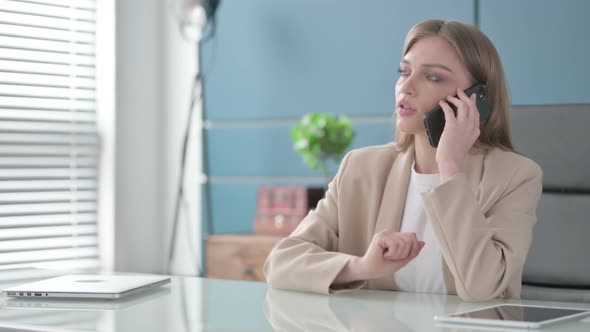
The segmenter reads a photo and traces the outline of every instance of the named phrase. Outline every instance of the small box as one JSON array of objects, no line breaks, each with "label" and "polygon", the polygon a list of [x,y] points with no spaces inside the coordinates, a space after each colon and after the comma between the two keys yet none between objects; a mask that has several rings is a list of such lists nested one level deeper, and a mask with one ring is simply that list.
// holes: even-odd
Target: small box
[{"label": "small box", "polygon": [[[254,222],[254,234],[282,235],[288,235],[294,230],[307,214],[309,210],[314,208],[321,197],[323,197],[324,192],[324,188],[308,188],[301,186],[264,186],[257,189],[257,207]],[[320,193],[318,196],[318,189]]]}]

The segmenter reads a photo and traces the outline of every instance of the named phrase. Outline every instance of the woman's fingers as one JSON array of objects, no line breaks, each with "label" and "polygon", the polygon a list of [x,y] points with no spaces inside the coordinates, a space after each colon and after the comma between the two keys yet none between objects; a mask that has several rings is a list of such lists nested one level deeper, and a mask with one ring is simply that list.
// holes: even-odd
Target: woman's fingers
[{"label": "woman's fingers", "polygon": [[397,257],[402,258],[408,257],[411,251],[412,247],[412,242],[410,238],[404,236],[400,236],[400,243],[402,243],[402,246],[400,247],[399,256]]},{"label": "woman's fingers", "polygon": [[425,245],[425,242],[423,241],[417,241],[415,245],[415,249],[414,247],[413,250],[410,255],[411,258],[415,258],[420,253],[422,249]]},{"label": "woman's fingers", "polygon": [[418,239],[417,241],[416,233],[412,232],[410,233],[404,233],[404,234],[409,241],[410,242],[409,247],[410,245],[410,249],[408,253],[408,257],[412,257],[416,252],[418,249],[419,243]]},{"label": "woman's fingers", "polygon": [[467,119],[468,115],[469,106],[465,101],[453,96],[447,96],[447,101],[453,104],[457,110],[456,113],[456,117],[458,121],[463,122]]},{"label": "woman's fingers", "polygon": [[391,233],[383,234],[383,239],[382,243],[387,247],[384,251],[383,258],[389,260],[396,260],[403,259],[409,257],[419,250],[418,248],[419,246],[415,233],[395,233]]},{"label": "woman's fingers", "polygon": [[419,253],[420,247],[419,240],[418,242],[417,240],[412,242],[411,249],[408,255],[408,257],[417,257],[415,256]]},{"label": "woman's fingers", "polygon": [[457,123],[464,124],[463,128],[465,129],[469,136],[475,136],[475,140],[479,135],[479,113],[477,109],[476,102],[476,94],[472,94],[471,96],[467,96],[462,90],[458,89],[458,97],[447,97],[447,100],[454,105],[457,109]]},{"label": "woman's fingers", "polygon": [[385,253],[383,257],[384,259],[391,260],[395,260],[403,257],[403,255],[405,244],[400,241],[398,240],[400,239],[391,239],[391,244]]},{"label": "woman's fingers", "polygon": [[387,234],[380,234],[380,236],[377,242],[378,244],[382,249],[383,257],[389,257],[393,255],[394,255],[397,250],[397,246],[398,244]]},{"label": "woman's fingers", "polygon": [[391,265],[395,267],[395,270],[399,270],[405,266],[415,258],[420,252],[425,245],[425,242],[421,241],[418,241],[418,250],[416,254],[415,255],[411,255],[405,258],[399,259],[394,261],[390,261]]},{"label": "woman's fingers", "polygon": [[474,117],[477,112],[477,108],[474,96],[475,94],[468,96],[462,89],[457,89],[457,97],[447,97],[448,100],[452,102],[457,108],[457,118],[466,121],[471,124],[473,121]]},{"label": "woman's fingers", "polygon": [[405,233],[395,232],[391,230],[383,230],[375,234],[366,253],[359,261],[365,274],[371,279],[387,275],[400,269],[417,256],[425,243],[417,240],[415,233]]},{"label": "woman's fingers", "polygon": [[477,110],[477,105],[476,100],[477,96],[475,92],[474,94],[471,95],[470,98],[475,106],[474,108],[473,117],[473,123],[475,128],[479,128],[480,126],[480,114],[478,108]]},{"label": "woman's fingers", "polygon": [[477,103],[476,101],[477,97],[477,93],[473,93],[469,96],[467,96],[462,90],[461,93],[461,99],[468,103],[469,105],[469,117],[468,117],[470,122],[473,123],[474,128],[479,128],[480,120],[479,121],[480,116],[479,111],[477,108]]},{"label": "woman's fingers", "polygon": [[448,124],[454,123],[457,120],[454,113],[450,106],[446,102],[442,101],[440,101],[439,104],[441,107],[444,113],[445,117],[445,122]]}]

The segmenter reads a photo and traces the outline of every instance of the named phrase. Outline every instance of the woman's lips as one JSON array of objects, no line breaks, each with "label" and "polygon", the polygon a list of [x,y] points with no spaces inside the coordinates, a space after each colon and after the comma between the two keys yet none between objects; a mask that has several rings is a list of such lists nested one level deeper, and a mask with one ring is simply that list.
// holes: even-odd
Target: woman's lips
[{"label": "woman's lips", "polygon": [[405,108],[400,106],[398,112],[399,115],[404,116],[412,115],[416,113],[417,112],[413,109],[409,108]]}]

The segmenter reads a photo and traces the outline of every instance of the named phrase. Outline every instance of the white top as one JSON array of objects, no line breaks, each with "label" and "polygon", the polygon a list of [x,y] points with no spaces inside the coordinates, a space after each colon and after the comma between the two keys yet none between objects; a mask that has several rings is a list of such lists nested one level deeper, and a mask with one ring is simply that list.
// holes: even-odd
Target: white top
[{"label": "white top", "polygon": [[402,291],[430,293],[439,293],[446,294],[447,290],[444,281],[442,266],[442,256],[439,244],[423,207],[421,193],[427,192],[441,184],[440,174],[417,174],[413,165],[405,204],[401,226],[401,232],[415,232],[418,239],[424,241],[425,245],[420,254],[404,267],[394,274],[394,278],[397,288]]}]

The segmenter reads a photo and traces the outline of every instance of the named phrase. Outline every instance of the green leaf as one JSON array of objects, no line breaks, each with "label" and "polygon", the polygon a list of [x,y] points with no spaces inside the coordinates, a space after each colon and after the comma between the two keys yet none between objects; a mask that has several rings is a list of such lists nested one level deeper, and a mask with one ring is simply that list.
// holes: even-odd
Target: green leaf
[{"label": "green leaf", "polygon": [[325,175],[327,172],[327,160],[331,159],[337,163],[350,145],[355,137],[355,133],[350,120],[345,116],[336,117],[329,113],[323,113],[313,112],[304,115],[291,129],[291,138],[293,142],[294,150],[298,152],[311,169],[321,169]]}]

